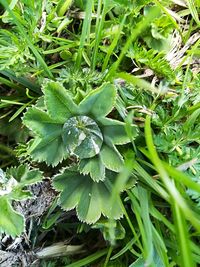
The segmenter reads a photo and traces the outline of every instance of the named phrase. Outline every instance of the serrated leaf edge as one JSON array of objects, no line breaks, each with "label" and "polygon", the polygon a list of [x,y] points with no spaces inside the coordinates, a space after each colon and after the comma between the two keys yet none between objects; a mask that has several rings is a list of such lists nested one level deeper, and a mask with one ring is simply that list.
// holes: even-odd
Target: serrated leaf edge
[{"label": "serrated leaf edge", "polygon": [[23,229],[21,233],[19,234],[13,235],[6,231],[2,228],[0,226],[0,234],[3,233],[4,233],[12,237],[13,238],[21,236],[21,234],[25,231],[26,223],[25,216],[19,212],[15,210],[13,206],[12,205],[9,200],[7,200],[8,202],[8,206],[9,204],[11,208],[14,212],[14,213],[22,217],[23,221]]}]

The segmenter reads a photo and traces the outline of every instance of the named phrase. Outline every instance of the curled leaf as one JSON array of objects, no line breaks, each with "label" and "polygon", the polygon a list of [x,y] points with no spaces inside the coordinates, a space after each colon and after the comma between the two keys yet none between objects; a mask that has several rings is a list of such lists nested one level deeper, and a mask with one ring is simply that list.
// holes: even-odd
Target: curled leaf
[{"label": "curled leaf", "polygon": [[66,150],[69,154],[74,154],[78,156],[80,158],[90,158],[98,154],[99,154],[103,141],[103,137],[101,131],[98,126],[94,120],[86,116],[76,116],[69,119],[68,119],[64,125],[63,130],[63,139]]}]

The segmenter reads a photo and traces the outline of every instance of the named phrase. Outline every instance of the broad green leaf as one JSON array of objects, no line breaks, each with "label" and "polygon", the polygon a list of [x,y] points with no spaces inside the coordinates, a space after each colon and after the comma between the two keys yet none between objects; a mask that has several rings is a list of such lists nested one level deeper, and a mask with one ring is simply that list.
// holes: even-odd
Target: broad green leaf
[{"label": "broad green leaf", "polygon": [[1,178],[0,183],[0,196],[9,195],[10,195],[10,194],[14,188],[18,186],[18,182],[12,177],[9,178],[11,179],[7,179],[5,176],[5,180],[2,180]]},{"label": "broad green leaf", "polygon": [[79,113],[82,114],[90,114],[97,118],[99,117],[103,117],[110,113],[114,106],[116,98],[116,92],[115,88],[112,84],[106,83],[99,88],[92,91],[83,99],[79,105]]},{"label": "broad green leaf", "polygon": [[66,122],[64,125],[63,130],[63,139],[64,143],[67,153],[76,155],[80,158],[90,158],[94,156],[99,153],[103,142],[103,137],[101,131],[98,126],[94,120],[86,116],[75,116],[77,117],[72,117],[68,120]]},{"label": "broad green leaf", "polygon": [[44,94],[45,103],[47,108],[48,114],[55,120],[61,123],[63,123],[69,118],[75,114],[77,113],[77,106],[73,101],[67,91],[62,85],[61,83],[52,81],[48,81],[50,82],[45,83],[42,90],[43,90]]},{"label": "broad green leaf", "polygon": [[38,135],[42,137],[46,137],[46,136],[61,132],[62,126],[57,120],[50,118],[48,114],[45,112],[37,108],[33,107],[28,109],[23,118],[23,123],[31,130]]},{"label": "broad green leaf", "polygon": [[[105,137],[105,138],[109,138],[112,142],[113,144],[117,145],[121,145],[126,144],[132,141],[130,139],[126,132],[125,128],[125,124],[122,125],[115,125],[105,126],[103,129],[103,133]],[[132,126],[132,136],[136,136],[137,134],[137,128],[134,126]]]},{"label": "broad green leaf", "polygon": [[23,121],[25,125],[38,135],[29,145],[28,150],[27,148],[27,153],[30,154],[33,159],[40,162],[45,161],[49,165],[55,166],[68,156],[64,148],[62,137],[63,126],[55,120],[49,117],[47,113],[37,108],[32,108],[28,109],[24,116]]},{"label": "broad green leaf", "polygon": [[32,159],[39,162],[45,161],[47,165],[57,166],[64,159],[68,157],[68,155],[64,147],[63,141],[61,137],[61,134],[60,136],[56,134],[57,135],[50,135],[45,138],[36,138],[30,145],[27,151],[27,153],[31,155]]},{"label": "broad green leaf", "polygon": [[82,192],[80,199],[80,201],[76,209],[77,211],[77,215],[80,221],[85,221],[89,223],[90,224],[96,222],[101,216],[102,207],[101,206],[101,198],[106,198],[107,192],[103,192],[101,186],[98,185],[98,183],[87,181],[87,185]]},{"label": "broad green leaf", "polygon": [[97,118],[97,120],[102,127],[110,126],[114,125],[112,126],[123,126],[124,124],[124,122],[109,118],[105,117],[101,117],[103,118]]},{"label": "broad green leaf", "polygon": [[62,192],[60,196],[59,203],[63,209],[67,211],[73,209],[78,205],[82,191],[82,189],[84,186],[85,181],[85,177],[76,172],[68,170],[66,170],[61,174],[59,174],[54,177],[53,182],[53,187],[57,190]]},{"label": "broad green leaf", "polygon": [[42,173],[37,169],[30,170],[28,165],[26,163],[25,165],[21,165],[17,167],[12,167],[7,169],[6,172],[6,181],[0,186],[4,188],[4,193],[2,189],[0,195],[7,193],[8,198],[14,200],[18,201],[26,199],[32,197],[32,193],[31,192],[27,190],[23,190],[23,187],[26,186],[34,184],[42,181]]},{"label": "broad green leaf", "polygon": [[18,236],[24,231],[24,220],[23,216],[18,213],[13,209],[9,200],[4,196],[3,196],[1,197],[0,198],[0,235],[4,233],[13,237]]},{"label": "broad green leaf", "polygon": [[[130,138],[125,129],[126,125],[125,123],[120,121],[103,117],[105,118],[98,118],[97,120],[99,124],[100,125],[105,139],[107,140],[107,139],[111,140],[112,144],[119,145],[126,144],[130,142],[131,142]],[[138,133],[137,128],[135,125],[130,125],[131,136],[134,138],[137,134]]]},{"label": "broad green leaf", "polygon": [[20,200],[25,199],[30,197],[31,196],[32,196],[30,192],[27,190],[23,190],[24,187],[30,185],[37,183],[42,181],[42,173],[37,169],[32,169],[31,171],[29,167],[26,163],[25,165],[21,165],[17,167],[12,167],[7,169],[5,174],[0,168],[0,196],[5,196],[9,198],[7,199]]},{"label": "broad green leaf", "polygon": [[9,199],[17,201],[20,201],[32,198],[33,196],[33,195],[30,191],[26,190],[22,190],[20,186],[19,187],[18,189],[17,187],[13,189],[11,193],[9,193]]},{"label": "broad green leaf", "polygon": [[8,169],[7,168],[6,174],[8,178],[11,177],[13,177],[16,181],[20,182],[20,185],[30,185],[41,181],[42,179],[42,173],[37,169],[30,170],[29,166],[26,164],[16,167],[12,167]]},{"label": "broad green leaf", "polygon": [[27,164],[16,167],[12,167],[7,169],[5,174],[0,168],[0,235],[3,233],[10,235],[13,237],[20,235],[24,230],[25,225],[24,217],[13,209],[12,204],[12,200],[18,201],[26,199],[32,197],[32,193],[29,191],[24,189],[25,186],[33,184],[42,180],[42,175],[40,171],[36,169],[30,170]]},{"label": "broad green leaf", "polygon": [[103,181],[105,178],[105,167],[102,163],[100,158],[98,157],[100,156],[97,156],[90,159],[83,159],[80,161],[79,168],[80,173],[85,174],[83,175],[89,174],[94,181],[96,182]]},{"label": "broad green leaf", "polygon": [[[102,182],[97,183],[92,180],[90,176],[80,174],[74,170],[65,169],[61,174],[54,176],[53,181],[53,185],[56,190],[61,191],[59,203],[64,210],[70,210],[76,207],[77,215],[80,220],[89,224],[95,223],[102,215],[109,217],[110,215],[110,207],[109,202],[112,190],[112,186],[108,186],[106,183]],[[113,208],[115,212],[113,214],[115,219],[119,219],[122,215],[122,211],[119,202],[116,202]],[[106,178],[111,185],[113,182],[113,177],[110,177],[108,173]]]},{"label": "broad green leaf", "polygon": [[118,151],[114,146],[112,148],[106,145],[103,145],[103,146],[100,153],[100,157],[102,161],[106,168],[107,168],[113,171],[118,172],[122,169],[123,163],[123,159],[119,152]]}]

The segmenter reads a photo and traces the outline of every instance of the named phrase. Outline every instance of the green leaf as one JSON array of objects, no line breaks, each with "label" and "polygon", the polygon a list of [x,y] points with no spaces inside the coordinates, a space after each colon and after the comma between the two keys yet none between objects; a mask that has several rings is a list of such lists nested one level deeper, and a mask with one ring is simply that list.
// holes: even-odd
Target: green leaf
[{"label": "green leaf", "polygon": [[97,118],[99,117],[103,117],[110,113],[114,106],[116,98],[116,91],[114,86],[108,83],[105,83],[99,88],[92,91],[83,99],[79,105],[79,110],[80,114],[90,114]]},{"label": "green leaf", "polygon": [[[159,255],[158,251],[154,248],[153,255],[153,261],[150,265],[154,267],[162,267],[166,266]],[[131,267],[144,267],[146,265],[147,261],[148,260],[146,260],[142,257],[140,258],[139,258],[134,262],[130,265],[128,266]],[[189,264],[188,266],[190,266]]]},{"label": "green leaf", "polygon": [[13,177],[16,181],[20,182],[20,185],[30,185],[41,181],[42,179],[42,172],[41,172],[37,169],[30,170],[29,166],[26,164],[16,167],[12,167],[6,170],[6,174],[8,178],[11,177]]},{"label": "green leaf", "polygon": [[[114,229],[115,235],[115,240],[117,240],[124,239],[125,237],[126,232],[124,228],[120,222],[119,221],[115,221],[106,219],[101,219],[103,220],[100,220],[96,223],[95,224],[92,228],[95,229],[100,229],[103,235],[104,239],[110,242],[113,241],[110,238],[110,228],[112,227]],[[114,264],[113,266],[115,266]]]},{"label": "green leaf", "polygon": [[83,175],[90,174],[91,177],[95,182],[104,181],[105,177],[105,166],[103,165],[99,156],[97,156],[90,159],[83,159],[80,161],[79,168],[80,173],[85,174]]},{"label": "green leaf", "polygon": [[135,262],[128,266],[131,267],[144,267],[145,265],[145,260],[142,258],[138,258]]},{"label": "green leaf", "polygon": [[[97,118],[98,122],[101,127],[104,137],[106,143],[110,144],[110,142],[115,145],[119,145],[126,144],[130,142],[137,136],[138,132],[137,126],[131,123],[129,125],[129,131],[127,134],[127,124],[123,122],[116,120],[115,120],[108,118]],[[131,135],[131,140],[130,138]]]},{"label": "green leaf", "polygon": [[67,91],[62,85],[61,83],[52,81],[49,81],[44,84],[42,91],[43,90],[44,94],[45,102],[49,115],[55,120],[61,123],[63,123],[69,118],[75,114],[77,113],[77,106],[73,101]]},{"label": "green leaf", "polygon": [[79,220],[84,221],[85,221],[90,224],[96,222],[101,216],[102,204],[101,200],[102,198],[106,199],[107,195],[107,193],[102,186],[100,186],[96,183],[92,183],[88,180],[87,186],[86,186],[82,192],[80,199],[79,205],[77,207],[77,213]]},{"label": "green leaf", "polygon": [[50,118],[48,114],[45,112],[37,108],[34,107],[30,107],[24,115],[23,120],[23,122],[28,128],[41,137],[45,137],[56,133],[60,133],[62,130],[62,126],[57,120]]},{"label": "green leaf", "polygon": [[[103,134],[105,139],[110,139],[114,145],[122,145],[131,142],[130,138],[129,137],[126,132],[125,125],[125,123],[115,120],[104,118],[103,119],[99,121],[105,125],[105,126],[102,127]],[[131,125],[131,136],[134,137],[137,135],[137,129],[135,125]]]},{"label": "green leaf", "polygon": [[72,3],[72,0],[61,0],[57,3],[56,12],[58,15],[59,16],[61,17],[64,16],[64,15]]},{"label": "green leaf", "polygon": [[[82,175],[76,171],[71,169],[66,169],[60,174],[54,176],[53,181],[53,185],[56,190],[61,191],[61,194],[59,199],[59,203],[64,210],[70,210],[76,207],[77,215],[80,220],[89,224],[94,223],[103,215],[110,218],[110,207],[109,202],[112,190],[112,186],[108,185],[107,183],[101,182],[97,183],[92,180],[89,176]],[[119,202],[115,202],[113,208],[114,212],[113,214],[115,219],[119,219],[122,215],[122,211]],[[113,182],[113,174],[107,174],[106,179],[111,185]]]},{"label": "green leaf", "polygon": [[29,167],[26,163],[25,165],[21,165],[17,167],[12,167],[7,169],[5,174],[0,168],[0,196],[6,196],[10,199],[19,200],[27,198],[28,198],[32,195],[28,192],[30,191],[25,191],[22,189],[26,186],[34,184],[42,181],[42,173],[37,169],[32,169],[31,171]]},{"label": "green leaf", "polygon": [[19,201],[20,201],[32,198],[33,196],[33,195],[30,191],[26,190],[22,190],[20,185],[19,188],[14,188],[10,194],[9,194],[8,198],[12,200]]},{"label": "green leaf", "polygon": [[33,143],[32,141],[30,144],[28,148],[27,153],[31,155],[32,159],[39,162],[45,161],[47,165],[57,166],[62,160],[67,158],[69,156],[66,151],[64,147],[63,141],[61,137],[61,134],[60,136],[56,134],[57,135],[50,135],[45,138],[36,138]]},{"label": "green leaf", "polygon": [[128,0],[112,0],[115,2],[120,5],[127,7],[130,3],[130,1]]},{"label": "green leaf", "polygon": [[101,132],[98,126],[94,120],[86,116],[77,116],[71,118],[64,124],[63,131],[63,138],[64,144],[68,153],[77,155],[80,158],[90,158],[94,156],[99,153],[103,142],[103,137]]},{"label": "green leaf", "polygon": [[15,211],[14,210],[11,205],[9,200],[4,196],[2,197],[0,197],[0,209],[1,213],[0,218],[0,235],[4,233],[13,237],[18,236],[23,232],[25,227],[24,223],[24,217]]},{"label": "green leaf", "polygon": [[27,190],[22,190],[24,186],[26,186],[34,184],[42,181],[42,172],[41,172],[37,169],[30,170],[29,166],[26,163],[25,165],[21,165],[17,167],[12,167],[6,170],[7,184],[6,182],[7,191],[10,190],[9,195],[8,193],[8,198],[11,199],[18,201],[27,199],[32,197],[32,193]]},{"label": "green leaf", "polygon": [[123,166],[123,159],[119,152],[118,151],[114,146],[112,148],[106,145],[103,145],[103,146],[100,153],[100,157],[102,161],[106,168],[110,169],[111,170],[116,172],[120,172]]},{"label": "green leaf", "polygon": [[29,108],[25,114],[23,119],[23,123],[38,135],[29,145],[28,150],[27,148],[27,153],[30,154],[33,160],[40,162],[45,161],[49,165],[55,166],[68,156],[67,152],[65,150],[62,138],[63,126],[59,123],[53,119],[49,117],[47,113],[37,108]]},{"label": "green leaf", "polygon": [[33,184],[42,180],[42,173],[37,169],[32,169],[31,171],[29,167],[26,163],[25,165],[21,165],[17,167],[11,167],[6,170],[6,175],[0,168],[0,209],[1,213],[0,218],[0,234],[5,233],[14,237],[21,234],[24,230],[25,225],[24,217],[13,209],[12,205],[12,200],[18,201],[26,199],[32,197],[32,193],[27,190],[23,190],[25,186]]}]

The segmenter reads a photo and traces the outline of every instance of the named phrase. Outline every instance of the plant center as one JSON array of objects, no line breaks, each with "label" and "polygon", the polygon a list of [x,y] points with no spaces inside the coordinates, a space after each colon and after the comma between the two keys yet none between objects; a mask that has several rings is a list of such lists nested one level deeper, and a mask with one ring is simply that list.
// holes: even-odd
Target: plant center
[{"label": "plant center", "polygon": [[73,117],[72,117],[66,121],[63,127],[63,133],[62,135],[64,144],[67,152],[71,155],[75,155],[79,157],[80,158],[90,158],[98,154],[99,154],[103,141],[103,136],[100,129],[95,121],[89,117],[85,116],[75,116]]}]

